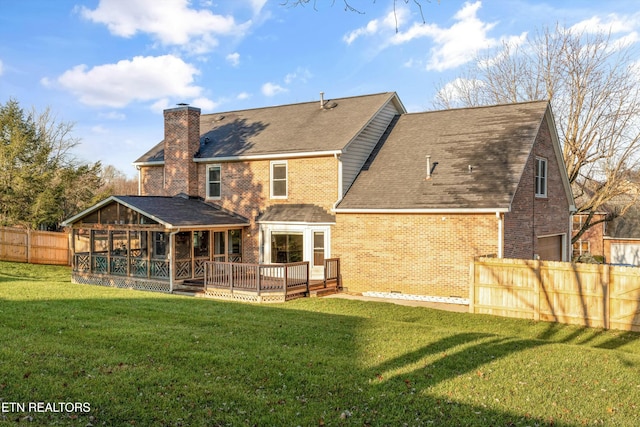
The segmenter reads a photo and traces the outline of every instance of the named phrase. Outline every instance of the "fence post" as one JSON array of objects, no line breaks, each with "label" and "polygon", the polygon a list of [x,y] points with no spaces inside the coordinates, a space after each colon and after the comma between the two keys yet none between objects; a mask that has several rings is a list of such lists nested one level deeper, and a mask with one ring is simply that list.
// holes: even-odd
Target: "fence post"
[{"label": "fence post", "polygon": [[475,277],[475,264],[476,260],[475,259],[470,262],[470,274],[469,297],[469,313],[474,313],[475,307],[474,308],[475,300],[475,286],[476,282]]},{"label": "fence post", "polygon": [[257,296],[260,296],[261,294],[261,271],[262,267],[259,263],[256,268],[256,272],[257,276],[256,281],[258,282],[256,283],[257,289]]},{"label": "fence post", "polygon": [[603,329],[610,329],[610,266],[607,264],[602,264],[602,287],[603,309]]},{"label": "fence post", "polygon": [[539,260],[534,260],[533,265],[535,274],[533,304],[533,320],[538,321],[540,320],[540,296],[541,288],[543,288],[542,282],[541,269],[541,264]]},{"label": "fence post", "polygon": [[287,291],[288,273],[288,264],[284,264],[284,268],[283,281],[284,293],[286,297]]},{"label": "fence post", "polygon": [[26,239],[26,251],[27,263],[31,264],[31,241],[32,243],[31,229],[27,228]]}]

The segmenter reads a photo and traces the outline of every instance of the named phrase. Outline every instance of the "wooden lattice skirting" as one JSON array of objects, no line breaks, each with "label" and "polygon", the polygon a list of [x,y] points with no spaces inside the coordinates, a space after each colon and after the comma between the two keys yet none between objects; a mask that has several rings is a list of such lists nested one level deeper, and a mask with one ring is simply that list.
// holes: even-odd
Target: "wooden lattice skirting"
[{"label": "wooden lattice skirting", "polygon": [[76,272],[72,274],[72,282],[79,284],[87,284],[111,287],[126,289],[131,289],[149,291],[170,293],[170,286],[168,282],[156,281],[152,280],[127,277],[120,277],[96,275],[97,274],[79,273]]},{"label": "wooden lattice skirting", "polygon": [[285,295],[284,293],[264,293],[258,296],[256,292],[232,291],[225,289],[220,289],[210,288],[205,291],[205,296],[210,298],[223,300],[259,303],[281,303],[286,301],[304,296],[303,293]]}]

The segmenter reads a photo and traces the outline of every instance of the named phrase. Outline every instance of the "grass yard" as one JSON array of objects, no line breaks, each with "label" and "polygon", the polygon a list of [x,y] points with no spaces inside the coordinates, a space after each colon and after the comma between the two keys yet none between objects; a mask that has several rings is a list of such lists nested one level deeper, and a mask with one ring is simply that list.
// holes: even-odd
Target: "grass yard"
[{"label": "grass yard", "polygon": [[[27,421],[30,425],[127,426],[517,426],[640,425],[640,334],[608,331],[386,304],[336,299],[304,299],[276,305],[255,305],[190,298],[154,293],[70,284],[68,268],[0,262],[0,426]],[[64,404],[85,404],[78,410],[66,411]],[[30,412],[28,404],[42,404]]]}]

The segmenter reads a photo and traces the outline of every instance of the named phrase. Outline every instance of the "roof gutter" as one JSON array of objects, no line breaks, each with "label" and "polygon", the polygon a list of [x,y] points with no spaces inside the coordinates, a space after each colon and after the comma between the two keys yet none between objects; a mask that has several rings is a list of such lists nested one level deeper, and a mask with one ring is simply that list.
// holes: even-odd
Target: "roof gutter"
[{"label": "roof gutter", "polygon": [[489,213],[493,214],[510,212],[510,208],[498,208],[500,209],[492,208],[430,208],[422,209],[418,208],[410,209],[360,209],[340,208],[336,208],[332,210],[336,213],[345,213],[349,214],[353,213],[380,214],[440,214],[444,213],[457,214],[466,214],[470,213],[475,214],[485,214]]},{"label": "roof gutter", "polygon": [[300,152],[288,153],[261,154],[251,155],[226,156],[203,158],[194,158],[193,161],[197,163],[220,162],[236,161],[255,160],[276,160],[297,158],[320,157],[333,156],[342,154],[342,150],[328,150],[326,151]]}]

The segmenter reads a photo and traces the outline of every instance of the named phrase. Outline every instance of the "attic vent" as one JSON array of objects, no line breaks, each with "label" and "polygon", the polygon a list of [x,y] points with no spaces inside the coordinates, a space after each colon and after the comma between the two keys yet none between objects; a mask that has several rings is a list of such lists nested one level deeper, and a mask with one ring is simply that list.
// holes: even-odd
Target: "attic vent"
[{"label": "attic vent", "polygon": [[320,92],[320,108],[325,110],[332,109],[338,106],[337,102],[331,101],[325,101],[324,98],[324,92]]}]

